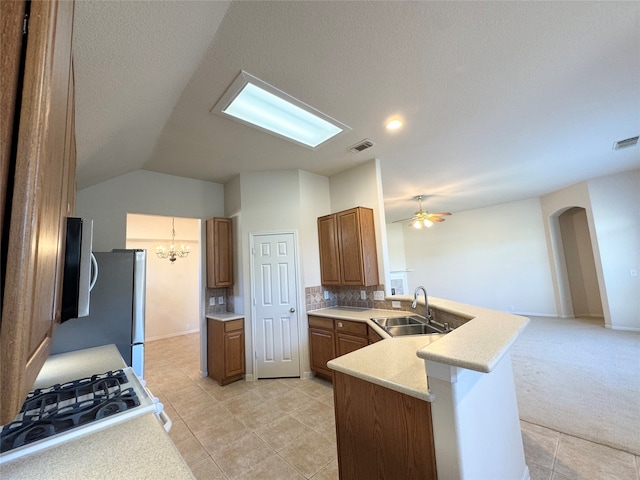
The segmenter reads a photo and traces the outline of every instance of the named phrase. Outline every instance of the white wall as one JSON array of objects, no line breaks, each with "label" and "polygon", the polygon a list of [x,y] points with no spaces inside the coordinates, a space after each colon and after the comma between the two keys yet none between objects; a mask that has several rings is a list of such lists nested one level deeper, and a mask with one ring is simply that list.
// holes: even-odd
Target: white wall
[{"label": "white wall", "polygon": [[243,173],[227,185],[228,197],[235,203],[227,212],[238,219],[238,237],[237,242],[240,288],[247,293],[238,299],[245,316],[247,377],[253,378],[253,353],[251,290],[250,234],[291,231],[296,232],[300,276],[297,281],[300,342],[301,374],[308,374],[310,370],[307,335],[304,289],[306,279],[317,280],[313,285],[319,284],[319,255],[317,239],[316,217],[326,213],[324,210],[329,204],[328,178],[297,170]]},{"label": "white wall", "polygon": [[417,285],[424,285],[430,295],[503,311],[512,311],[523,314],[552,316],[556,313],[540,203],[537,198],[455,213],[444,222],[427,229],[417,230],[407,226],[404,230],[406,263],[408,268],[415,270],[408,273],[410,293]]},{"label": "white wall", "polygon": [[373,159],[348,170],[344,171],[329,178],[330,184],[331,211],[327,213],[337,212],[359,206],[372,208],[374,212],[374,217],[379,278],[379,283],[384,284],[388,275],[387,234],[379,159]]},{"label": "white wall", "polygon": [[127,216],[127,235],[126,248],[147,249],[145,334],[146,341],[199,331],[200,319],[199,271],[200,267],[200,219],[175,218],[176,246],[183,244],[189,247],[190,251],[189,255],[172,263],[167,259],[160,259],[155,255],[156,247],[162,245],[168,248],[171,236],[172,217],[153,216],[132,214]]},{"label": "white wall", "polygon": [[602,264],[602,273],[609,311],[611,328],[640,331],[640,277],[631,275],[632,270],[638,271],[640,264],[640,169],[590,180],[587,182],[600,257]]},{"label": "white wall", "polygon": [[220,184],[190,179],[141,170],[138,170],[78,191],[77,196],[76,215],[94,220],[94,251],[108,251],[114,248],[124,248],[126,241],[126,213],[136,213],[205,219],[214,216],[224,216],[224,187]]}]

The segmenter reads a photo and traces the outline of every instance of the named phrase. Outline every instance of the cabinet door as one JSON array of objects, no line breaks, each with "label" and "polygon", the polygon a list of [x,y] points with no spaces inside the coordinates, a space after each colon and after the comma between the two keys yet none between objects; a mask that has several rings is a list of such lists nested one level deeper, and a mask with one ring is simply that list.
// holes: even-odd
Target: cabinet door
[{"label": "cabinet door", "polygon": [[336,214],[330,215],[318,218],[318,229],[320,256],[321,280],[322,285],[341,285],[340,274],[340,268]]},{"label": "cabinet door", "polygon": [[311,369],[322,376],[332,378],[332,371],[326,366],[327,362],[335,358],[335,333],[331,330],[326,330],[312,327],[309,329],[310,343]]},{"label": "cabinet door", "polygon": [[15,173],[7,182],[13,190],[11,210],[4,213],[10,220],[3,301],[2,321],[0,333],[0,362],[3,366],[0,381],[0,424],[8,423],[17,413],[49,353],[53,328],[60,320],[61,279],[65,233],[65,216],[72,207],[67,200],[73,197],[67,190],[76,188],[68,179],[75,150],[73,132],[68,130],[73,109],[72,91],[70,84],[73,13],[73,2],[52,1],[48,2],[31,2],[31,6],[20,110],[20,125],[13,131],[18,133],[15,154],[11,159]]},{"label": "cabinet door", "polygon": [[357,207],[336,214],[338,229],[338,238],[340,265],[340,273],[342,285],[370,286],[378,284],[377,250],[376,249],[373,210],[362,207]]},{"label": "cabinet door", "polygon": [[233,261],[232,238],[232,224],[231,219],[223,218],[212,218],[207,220],[206,224],[207,228],[207,287],[210,288],[233,286]]},{"label": "cabinet door", "polygon": [[244,339],[244,330],[235,330],[224,335],[225,367],[225,377],[227,378],[243,374],[245,370]]},{"label": "cabinet door", "polygon": [[367,338],[351,335],[341,333],[337,333],[337,356],[345,355],[346,354],[359,349],[368,345],[368,340]]}]

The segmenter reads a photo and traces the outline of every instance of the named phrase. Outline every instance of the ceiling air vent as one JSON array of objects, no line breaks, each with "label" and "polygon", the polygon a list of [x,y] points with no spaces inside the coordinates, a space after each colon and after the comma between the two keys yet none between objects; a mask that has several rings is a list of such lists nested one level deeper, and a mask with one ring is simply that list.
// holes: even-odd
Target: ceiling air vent
[{"label": "ceiling air vent", "polygon": [[632,147],[638,144],[639,136],[635,136],[635,137],[630,138],[616,142],[614,145],[614,150],[619,150],[625,148]]},{"label": "ceiling air vent", "polygon": [[367,139],[365,139],[348,148],[353,153],[358,153],[373,146],[374,144],[373,142]]}]

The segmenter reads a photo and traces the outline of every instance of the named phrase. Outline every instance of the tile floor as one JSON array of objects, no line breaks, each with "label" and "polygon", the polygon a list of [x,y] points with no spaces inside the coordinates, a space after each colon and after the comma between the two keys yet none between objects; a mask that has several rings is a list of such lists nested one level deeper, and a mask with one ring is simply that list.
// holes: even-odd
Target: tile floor
[{"label": "tile floor", "polygon": [[[321,480],[338,479],[333,401],[331,384],[322,380],[281,379],[252,382],[241,381],[222,387],[209,378],[201,378],[199,372],[199,334],[190,334],[146,343],[146,377],[150,390],[160,398],[173,422],[170,436],[197,479],[267,479],[272,480],[305,479]],[[640,480],[640,457],[521,421],[525,456],[532,480]]]}]

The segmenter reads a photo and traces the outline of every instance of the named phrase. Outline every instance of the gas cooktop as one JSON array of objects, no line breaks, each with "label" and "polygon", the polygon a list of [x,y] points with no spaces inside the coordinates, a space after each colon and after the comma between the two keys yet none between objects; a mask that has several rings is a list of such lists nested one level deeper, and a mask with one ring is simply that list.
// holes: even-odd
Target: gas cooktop
[{"label": "gas cooktop", "polygon": [[0,463],[59,443],[150,411],[159,413],[156,407],[157,402],[144,387],[131,368],[126,368],[39,389],[30,392],[20,412],[12,422],[4,426],[0,434]]}]

